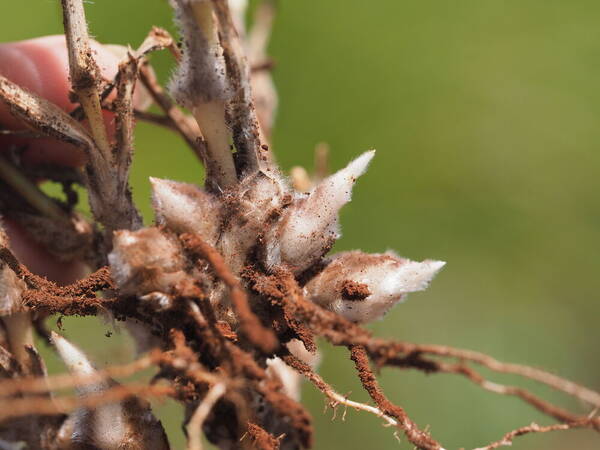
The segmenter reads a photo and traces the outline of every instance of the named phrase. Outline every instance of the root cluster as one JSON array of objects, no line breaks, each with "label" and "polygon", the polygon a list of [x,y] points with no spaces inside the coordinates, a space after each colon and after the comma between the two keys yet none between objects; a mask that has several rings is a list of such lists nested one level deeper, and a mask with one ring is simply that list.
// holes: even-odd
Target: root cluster
[{"label": "root cluster", "polygon": [[[73,91],[79,106],[69,114],[0,76],[0,99],[38,136],[49,136],[80,147],[87,153],[85,170],[24,166],[16,159],[0,157],[0,180],[7,189],[0,197],[2,212],[30,231],[51,226],[55,233],[39,240],[65,259],[85,261],[93,273],[65,287],[31,273],[14,255],[4,234],[0,245],[0,448],[24,442],[31,448],[110,448],[169,449],[167,436],[146,400],[155,397],[171,397],[183,405],[189,449],[201,449],[203,435],[220,448],[296,449],[313,447],[312,417],[300,401],[300,381],[305,378],[320,391],[332,409],[340,405],[375,415],[419,449],[442,449],[434,430],[425,430],[411,419],[408,411],[385,396],[372,368],[390,367],[427,373],[459,375],[489,392],[517,397],[559,423],[547,426],[531,424],[510,432],[484,450],[508,445],[519,435],[577,428],[600,430],[600,394],[543,370],[503,362],[477,352],[438,345],[424,345],[375,337],[361,324],[381,317],[410,293],[424,289],[445,263],[432,260],[415,262],[392,253],[366,254],[359,251],[328,255],[339,234],[339,210],[350,201],[352,187],[375,153],[367,152],[333,175],[326,176],[323,162],[314,177],[298,169],[290,181],[279,172],[268,146],[276,99],[264,53],[274,8],[269,1],[259,6],[252,30],[244,29],[244,10],[231,9],[225,0],[171,0],[184,42],[181,47],[163,30],[154,28],[137,50],[127,50],[114,80],[101,80],[90,46],[82,0],[62,0]],[[156,225],[145,228],[130,195],[129,180],[135,117],[177,132],[208,169],[204,188],[166,180],[151,179]],[[138,359],[127,365],[97,369],[81,349],[58,334],[45,332],[43,321],[50,316],[110,316],[126,324],[138,346]],[[359,403],[338,393],[317,371],[319,341],[346,348],[361,383],[373,403]],[[485,378],[476,370],[477,366],[537,381],[581,401],[590,411],[573,412],[518,387],[499,384]],[[147,58],[149,52],[168,48],[179,66],[168,93],[158,84]],[[51,341],[70,374],[48,376],[32,341],[33,330]],[[64,185],[67,203],[46,197],[34,184],[40,173]],[[89,221],[76,214],[72,184],[85,185],[94,217]],[[139,83],[162,111],[161,115],[135,109],[134,91]],[[126,381],[135,374],[153,368],[154,374],[149,383]],[[113,113],[117,131],[111,136],[102,120],[105,112]],[[68,388],[76,388],[76,395],[58,394]],[[192,114],[180,110],[170,96]]]}]

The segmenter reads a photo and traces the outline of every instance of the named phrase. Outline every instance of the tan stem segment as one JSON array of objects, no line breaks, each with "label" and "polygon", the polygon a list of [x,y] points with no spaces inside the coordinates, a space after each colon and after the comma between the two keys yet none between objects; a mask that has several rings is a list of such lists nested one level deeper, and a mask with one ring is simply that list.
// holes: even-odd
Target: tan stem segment
[{"label": "tan stem segment", "polygon": [[75,93],[86,114],[95,143],[106,160],[111,161],[111,150],[102,114],[98,88],[99,70],[89,43],[89,35],[82,0],[62,0],[63,20],[69,55],[69,67],[72,86]]},{"label": "tan stem segment", "polygon": [[63,210],[31,181],[9,162],[4,158],[0,156],[0,178],[12,187],[16,191],[32,206],[44,215],[60,222],[68,222],[69,218]]},{"label": "tan stem segment", "polygon": [[[230,146],[231,134],[225,123],[225,102],[218,99],[204,103],[200,103],[191,110],[199,126],[207,145],[207,168],[216,172],[212,174],[221,188],[225,188],[235,185],[237,181],[236,171]],[[218,38],[212,3],[208,1],[194,1],[191,5],[195,20],[200,30],[210,47],[218,47]]]},{"label": "tan stem segment", "polygon": [[206,103],[202,103],[197,105],[193,108],[192,112],[199,126],[206,143],[207,161],[207,168],[216,172],[212,174],[221,188],[226,188],[235,185],[237,181],[236,171],[230,147],[230,135],[228,130],[225,125],[225,102],[218,100]]},{"label": "tan stem segment", "polygon": [[30,357],[25,346],[28,345],[33,346],[33,338],[31,318],[30,313],[26,312],[17,312],[8,316],[2,318],[6,329],[11,352],[24,371],[28,374],[30,366]]},{"label": "tan stem segment", "polygon": [[209,45],[213,45],[217,43],[217,37],[212,5],[210,1],[206,0],[207,1],[194,1],[191,3],[191,7],[194,14],[194,18],[205,39],[208,41]]},{"label": "tan stem segment", "polygon": [[108,138],[101,110],[100,98],[97,90],[94,86],[93,88],[88,88],[78,91],[77,95],[80,103],[84,109],[94,141],[104,157],[110,161],[111,155],[111,147]]}]

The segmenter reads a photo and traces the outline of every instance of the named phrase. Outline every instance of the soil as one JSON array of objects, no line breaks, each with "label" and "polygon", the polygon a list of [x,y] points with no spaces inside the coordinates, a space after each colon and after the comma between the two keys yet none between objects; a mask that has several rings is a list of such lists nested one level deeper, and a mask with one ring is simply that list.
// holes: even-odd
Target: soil
[{"label": "soil", "polygon": [[344,280],[341,284],[341,295],[344,300],[353,301],[361,301],[367,298],[371,293],[371,292],[366,284],[360,283],[350,280]]}]

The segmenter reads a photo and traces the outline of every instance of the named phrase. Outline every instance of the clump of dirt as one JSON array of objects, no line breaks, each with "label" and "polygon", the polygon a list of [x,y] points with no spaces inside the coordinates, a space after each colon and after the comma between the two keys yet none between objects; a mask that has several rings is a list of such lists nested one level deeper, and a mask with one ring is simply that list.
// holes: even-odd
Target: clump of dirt
[{"label": "clump of dirt", "polygon": [[371,293],[368,287],[368,285],[351,280],[345,280],[341,283],[341,287],[340,289],[343,300],[356,301],[361,301],[367,298]]}]

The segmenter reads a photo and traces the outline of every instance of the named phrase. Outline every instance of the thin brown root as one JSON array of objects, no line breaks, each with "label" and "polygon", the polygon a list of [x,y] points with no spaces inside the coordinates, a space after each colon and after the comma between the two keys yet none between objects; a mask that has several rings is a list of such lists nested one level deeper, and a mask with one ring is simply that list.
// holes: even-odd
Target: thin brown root
[{"label": "thin brown root", "polygon": [[189,234],[183,234],[180,237],[188,250],[206,260],[211,266],[218,278],[220,278],[230,290],[231,300],[239,321],[241,329],[250,342],[267,354],[272,354],[279,344],[277,338],[271,329],[265,328],[260,322],[258,318],[252,311],[249,304],[247,294],[238,279],[233,275],[220,254],[215,249],[195,235]]},{"label": "thin brown root", "polygon": [[248,430],[247,432],[255,448],[262,450],[278,450],[280,446],[280,440],[285,436],[283,435],[276,438],[265,430],[265,429],[254,423],[248,421]]},{"label": "thin brown root", "polygon": [[216,403],[226,392],[226,385],[222,381],[213,385],[208,392],[195,411],[187,425],[188,441],[188,450],[201,450],[203,449],[201,436],[202,426],[207,417]]},{"label": "thin brown root", "polygon": [[0,420],[25,416],[33,414],[38,415],[48,415],[68,413],[80,407],[92,408],[109,403],[115,403],[130,397],[135,396],[142,398],[162,397],[175,395],[175,389],[169,386],[138,384],[128,384],[130,385],[116,386],[96,394],[83,397],[73,396],[55,397],[51,398],[39,397],[17,398],[5,399],[1,401],[0,416]]},{"label": "thin brown root", "polygon": [[378,383],[370,367],[368,355],[363,346],[350,346],[351,358],[354,361],[358,375],[364,388],[382,411],[387,414],[397,419],[399,428],[403,430],[409,441],[419,449],[436,450],[441,448],[441,445],[430,436],[426,431],[420,430],[416,424],[408,416],[404,409],[394,404],[385,396]]},{"label": "thin brown root", "polygon": [[88,376],[83,377],[69,374],[62,374],[44,377],[12,379],[0,381],[0,397],[7,397],[19,393],[25,393],[29,394],[49,392],[94,384],[109,378],[120,377],[129,377],[152,366],[158,362],[159,358],[159,353],[153,353],[130,363],[119,366],[112,366]]},{"label": "thin brown root", "polygon": [[587,419],[575,422],[555,424],[547,426],[541,426],[535,423],[516,429],[505,434],[502,439],[494,442],[483,447],[476,448],[475,450],[492,450],[504,446],[511,446],[515,437],[533,433],[545,433],[553,431],[576,429],[577,428],[587,428],[592,427],[591,419]]},{"label": "thin brown root", "polygon": [[354,409],[364,411],[375,415],[383,420],[387,425],[397,427],[399,422],[394,418],[382,412],[379,408],[369,405],[351,400],[346,396],[344,396],[334,391],[332,387],[324,381],[322,377],[313,371],[310,366],[292,355],[287,355],[281,357],[287,364],[305,377],[330,400],[329,406],[334,408],[338,405],[341,404]]},{"label": "thin brown root", "polygon": [[[497,394],[517,397],[529,404],[541,412],[560,421],[567,422],[579,422],[585,418],[572,413],[549,402],[533,394],[527,390],[519,387],[509,386],[504,385],[487,380],[474,370],[463,363],[455,364],[451,364],[435,361],[429,361],[431,368],[436,367],[432,370],[428,369],[428,371],[444,373],[451,373],[465,376],[469,380],[486,390]],[[600,426],[600,420],[596,419],[591,419],[596,426]]]},{"label": "thin brown root", "polygon": [[[483,366],[498,373],[513,374],[539,382],[577,398],[595,407],[600,407],[600,393],[587,388],[581,385],[546,371],[529,366],[502,362],[486,354],[475,351],[439,345],[417,344],[403,342],[393,345],[393,351],[400,353],[416,353],[429,354],[444,357],[449,357],[456,358],[462,361],[470,361]],[[385,355],[386,352],[382,352],[381,356],[377,362],[385,364],[387,358],[391,357],[391,352]]]}]

